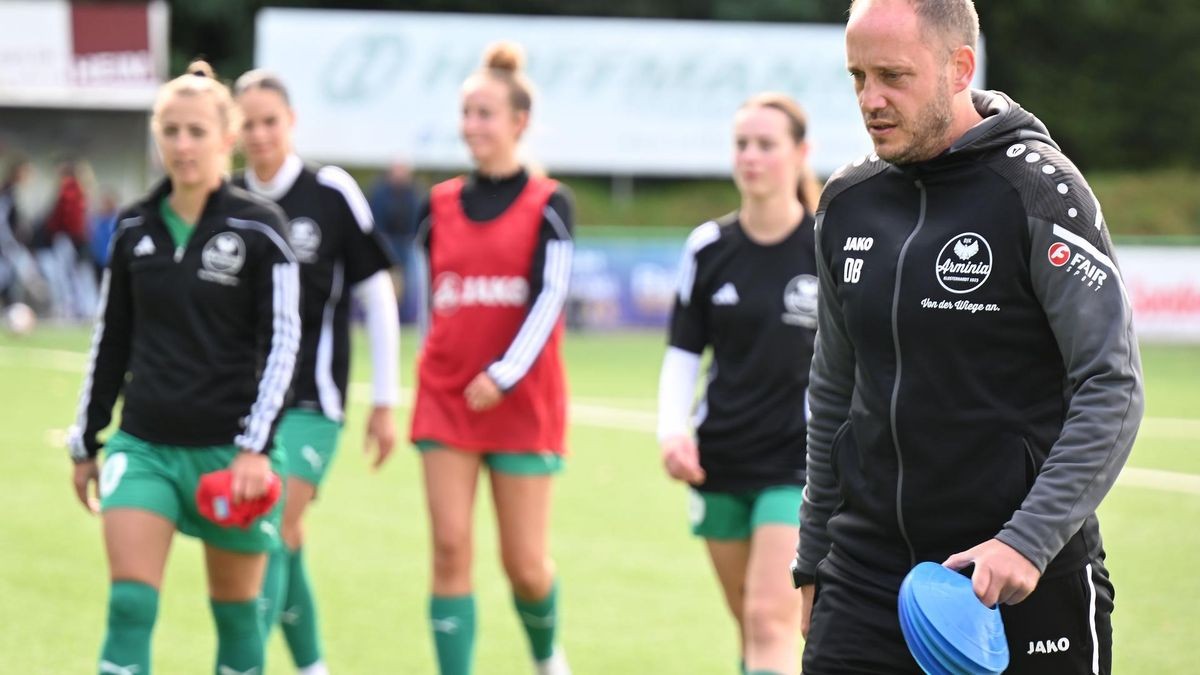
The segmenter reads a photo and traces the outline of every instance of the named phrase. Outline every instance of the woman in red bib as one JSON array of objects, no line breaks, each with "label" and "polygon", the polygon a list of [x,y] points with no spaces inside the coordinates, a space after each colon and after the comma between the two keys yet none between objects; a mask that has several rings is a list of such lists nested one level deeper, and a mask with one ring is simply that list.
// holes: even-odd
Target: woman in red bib
[{"label": "woman in red bib", "polygon": [[463,675],[471,672],[475,630],[475,608],[471,579],[473,507],[481,468],[487,467],[496,512],[503,563],[538,674],[564,675],[570,672],[556,639],[557,584],[548,546],[552,478],[563,466],[566,407],[565,378],[561,355],[562,315],[572,263],[572,199],[567,189],[551,179],[529,173],[517,159],[517,146],[529,123],[533,88],[522,72],[523,54],[515,44],[499,44],[488,49],[482,66],[463,86],[461,132],[474,161],[475,171],[435,186],[421,220],[419,238],[428,262],[424,343],[418,361],[418,384],[410,437],[421,453],[433,542],[433,572],[430,617],[440,674]]}]

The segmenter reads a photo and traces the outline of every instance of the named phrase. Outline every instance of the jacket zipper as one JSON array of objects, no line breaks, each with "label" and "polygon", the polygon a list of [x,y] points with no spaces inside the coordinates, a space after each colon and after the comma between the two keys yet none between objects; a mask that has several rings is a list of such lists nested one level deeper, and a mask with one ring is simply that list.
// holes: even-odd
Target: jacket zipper
[{"label": "jacket zipper", "polygon": [[181,262],[188,250],[197,239],[197,235],[204,221],[205,215],[202,211],[200,216],[193,225],[192,231],[188,239],[183,245],[174,247],[174,261],[177,263]]},{"label": "jacket zipper", "polygon": [[898,464],[896,506],[897,521],[900,533],[907,547],[910,558],[910,567],[915,566],[917,562],[914,548],[905,526],[902,503],[904,475],[904,463],[898,433],[897,413],[898,397],[902,374],[902,358],[898,330],[898,316],[902,275],[904,268],[904,263],[909,246],[922,228],[926,217],[927,195],[923,183],[919,179],[914,183],[920,194],[920,205],[917,223],[906,239],[902,247],[897,261],[892,310],[892,321],[893,341],[896,363],[896,370],[890,407],[890,425]]}]

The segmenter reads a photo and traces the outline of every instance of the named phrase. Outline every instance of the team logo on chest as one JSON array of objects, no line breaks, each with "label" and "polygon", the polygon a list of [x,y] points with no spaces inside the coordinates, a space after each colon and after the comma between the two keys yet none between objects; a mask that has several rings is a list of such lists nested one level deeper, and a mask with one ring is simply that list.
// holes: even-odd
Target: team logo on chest
[{"label": "team logo on chest", "polygon": [[716,306],[734,306],[739,303],[740,297],[735,287],[732,282],[725,282],[713,295],[711,299],[712,304]]},{"label": "team logo on chest", "polygon": [[288,228],[288,241],[298,260],[303,263],[311,263],[316,261],[322,239],[320,227],[313,219],[302,217],[290,221]]},{"label": "team logo on chest", "polygon": [[456,313],[461,307],[523,307],[527,304],[529,296],[529,284],[527,279],[517,276],[471,276],[463,277],[453,272],[442,272],[433,282],[432,304],[435,312],[442,315],[450,315]]},{"label": "team logo on chest", "polygon": [[816,276],[805,274],[794,277],[789,281],[785,289],[783,298],[785,310],[781,320],[788,324],[813,329],[817,327],[818,282]]},{"label": "team logo on chest", "polygon": [[992,251],[986,239],[975,233],[969,232],[960,234],[952,238],[942,247],[935,264],[935,274],[940,285],[947,291],[957,294],[969,293],[982,287],[989,277],[992,270]]},{"label": "team logo on chest", "polygon": [[156,252],[156,248],[151,238],[147,235],[143,235],[139,242],[134,246],[133,252],[135,257],[142,257],[152,255]]},{"label": "team logo on chest", "polygon": [[201,256],[202,269],[198,273],[199,278],[227,285],[237,285],[238,281],[236,276],[245,264],[245,243],[239,235],[233,232],[222,232],[210,239],[204,246]]}]

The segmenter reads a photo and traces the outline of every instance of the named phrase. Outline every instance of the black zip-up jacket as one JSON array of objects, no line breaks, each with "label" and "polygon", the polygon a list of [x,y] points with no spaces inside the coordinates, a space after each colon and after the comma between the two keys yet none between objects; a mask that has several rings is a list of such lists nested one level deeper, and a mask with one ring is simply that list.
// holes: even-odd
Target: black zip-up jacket
[{"label": "black zip-up jacket", "polygon": [[145,199],[121,214],[113,237],[111,261],[103,281],[102,300],[70,451],[77,462],[95,456],[102,445],[96,435],[108,425],[117,396],[125,391],[120,429],[152,443],[185,446],[232,444],[255,453],[270,449],[273,432],[291,385],[300,336],[298,265],[283,236],[284,216],[275,204],[224,183],[210,195],[187,245],[177,250],[159,211],[161,200],[171,192],[166,180]]},{"label": "black zip-up jacket", "polygon": [[1143,410],[1140,358],[1131,324],[1130,306],[1099,205],[1082,176],[1060,151],[1041,122],[1002,93],[976,91],[972,99],[984,119],[937,159],[896,167],[872,155],[841,169],[827,183],[818,212],[819,326],[811,377],[806,492],[795,572],[798,585],[810,580],[822,558],[898,578],[918,561],[937,561],[993,538],[1012,546],[1046,574],[1078,568],[1103,551],[1095,510],[1116,479],[1130,451]]}]

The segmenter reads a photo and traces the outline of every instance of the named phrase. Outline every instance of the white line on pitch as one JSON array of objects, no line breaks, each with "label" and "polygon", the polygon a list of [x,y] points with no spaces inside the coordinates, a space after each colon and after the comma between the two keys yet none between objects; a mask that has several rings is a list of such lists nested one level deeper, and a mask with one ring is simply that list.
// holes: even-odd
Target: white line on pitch
[{"label": "white line on pitch", "polygon": [[[656,428],[656,412],[648,408],[641,410],[600,404],[605,399],[586,399],[574,398],[570,405],[570,422],[575,425],[648,433],[652,434]],[[0,346],[0,366],[30,367],[83,374],[87,356],[80,352],[66,350],[13,346]],[[1128,466],[1122,472],[1117,485],[1124,487],[1141,487],[1164,491],[1200,495],[1200,475]],[[1161,438],[1200,439],[1200,419],[1150,417],[1143,420],[1140,435]],[[356,401],[370,401],[371,385],[365,382],[351,382],[351,391]],[[402,389],[400,408],[408,408],[413,394],[412,389]]]}]

